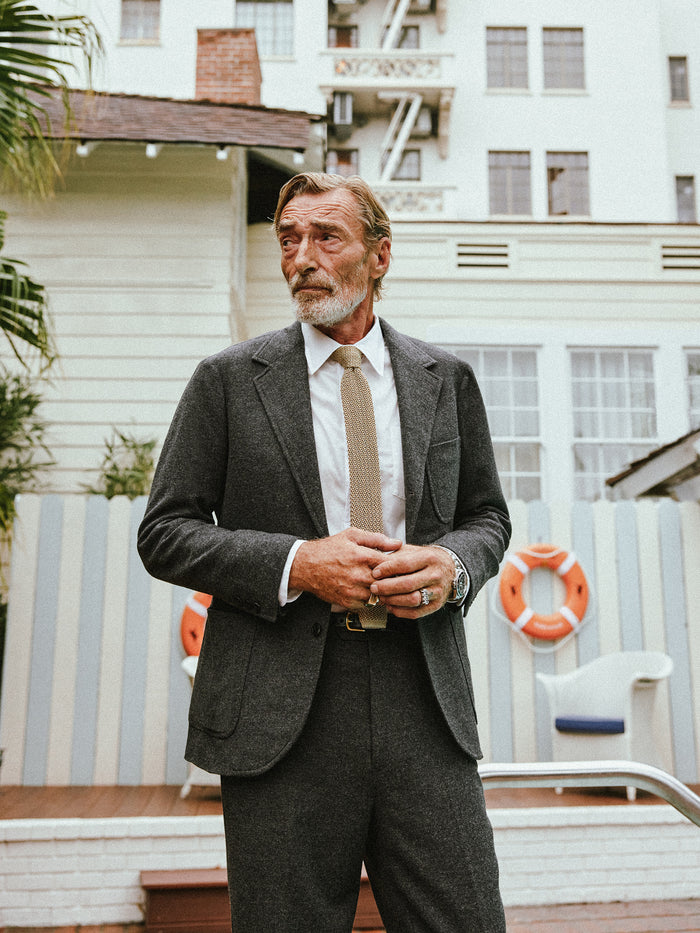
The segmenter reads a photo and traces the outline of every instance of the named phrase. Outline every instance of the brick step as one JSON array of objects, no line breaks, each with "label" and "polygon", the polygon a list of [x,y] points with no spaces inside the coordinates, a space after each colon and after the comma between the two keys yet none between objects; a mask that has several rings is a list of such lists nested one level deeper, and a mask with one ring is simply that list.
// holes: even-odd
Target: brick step
[{"label": "brick step", "polygon": [[[226,873],[226,869],[192,869],[186,870],[142,871],[140,878],[146,897],[145,933],[231,933]],[[381,933],[383,926],[368,880],[362,877],[353,931],[360,933]]]}]

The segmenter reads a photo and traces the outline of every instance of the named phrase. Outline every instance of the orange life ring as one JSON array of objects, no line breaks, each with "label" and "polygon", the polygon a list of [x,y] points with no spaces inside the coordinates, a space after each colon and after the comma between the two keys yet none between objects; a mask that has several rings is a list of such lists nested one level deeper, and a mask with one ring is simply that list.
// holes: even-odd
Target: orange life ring
[{"label": "orange life ring", "polygon": [[200,652],[207,612],[212,600],[212,596],[199,592],[190,595],[187,601],[181,617],[180,633],[183,647],[187,655],[198,656]]},{"label": "orange life ring", "polygon": [[[501,574],[499,584],[501,601],[505,614],[518,630],[534,638],[552,640],[565,636],[581,625],[588,604],[589,590],[585,575],[573,552],[567,552],[551,544],[534,544],[508,557]],[[561,577],[566,587],[566,602],[557,612],[550,614],[537,613],[525,603],[522,593],[522,582],[531,569],[543,566],[549,568]]]}]

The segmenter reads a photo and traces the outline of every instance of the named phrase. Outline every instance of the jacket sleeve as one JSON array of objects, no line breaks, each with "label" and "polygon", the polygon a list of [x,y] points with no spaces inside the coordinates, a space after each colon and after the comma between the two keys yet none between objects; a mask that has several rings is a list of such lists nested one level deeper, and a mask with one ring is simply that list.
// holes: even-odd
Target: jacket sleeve
[{"label": "jacket sleeve", "polygon": [[219,523],[227,483],[235,482],[228,469],[230,443],[226,396],[218,368],[205,360],[197,369],[185,390],[166,437],[137,539],[139,553],[148,573],[167,582],[208,593],[227,606],[274,620],[279,610],[278,589],[286,559],[295,537],[288,534],[277,534],[248,528],[222,527]]},{"label": "jacket sleeve", "polygon": [[508,511],[499,480],[482,396],[471,368],[467,367],[457,392],[458,420],[460,435],[460,457],[458,490],[453,529],[433,543],[444,545],[458,554],[470,575],[470,587],[465,606],[465,611],[488,579],[495,575],[510,540],[511,526]]}]

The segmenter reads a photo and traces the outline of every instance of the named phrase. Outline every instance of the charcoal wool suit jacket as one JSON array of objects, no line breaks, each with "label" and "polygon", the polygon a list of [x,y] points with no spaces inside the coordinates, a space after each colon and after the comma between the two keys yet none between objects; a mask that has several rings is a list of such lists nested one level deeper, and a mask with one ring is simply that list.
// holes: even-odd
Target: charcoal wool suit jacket
[{"label": "charcoal wool suit jacket", "polygon": [[[315,690],[329,624],[330,606],[308,593],[280,608],[277,591],[292,542],[328,535],[315,447],[304,342],[298,323],[229,348],[199,364],[181,399],[165,442],[138,537],[139,552],[148,571],[159,579],[213,595],[192,694],[186,757],[204,769],[225,775],[262,774],[285,755],[303,728]],[[400,333],[381,320],[396,383],[404,459],[407,542],[419,545],[439,543],[459,554],[471,579],[467,607],[488,578],[495,574],[510,537],[510,522],[497,475],[481,396],[470,367],[452,355]],[[447,606],[418,621],[420,641],[435,694],[456,742],[471,756],[481,757],[462,612]]]}]

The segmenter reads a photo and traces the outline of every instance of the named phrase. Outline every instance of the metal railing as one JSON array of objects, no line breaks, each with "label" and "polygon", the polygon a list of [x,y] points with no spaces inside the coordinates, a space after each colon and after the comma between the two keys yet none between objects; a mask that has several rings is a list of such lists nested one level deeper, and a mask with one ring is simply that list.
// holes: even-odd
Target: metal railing
[{"label": "metal railing", "polygon": [[542,762],[524,763],[489,763],[479,765],[479,772],[484,784],[492,787],[511,788],[540,787],[593,787],[632,786],[659,796],[700,828],[700,797],[675,777],[660,769],[643,763],[614,760],[595,761]]}]

